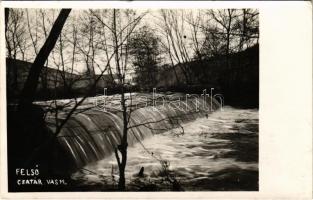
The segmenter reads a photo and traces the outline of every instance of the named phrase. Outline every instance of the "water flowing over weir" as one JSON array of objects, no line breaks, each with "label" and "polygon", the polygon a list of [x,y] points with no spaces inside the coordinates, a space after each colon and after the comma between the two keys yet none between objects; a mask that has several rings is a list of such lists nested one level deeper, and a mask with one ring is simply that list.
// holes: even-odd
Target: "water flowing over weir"
[{"label": "water flowing over weir", "polygon": [[[92,98],[86,100],[85,106],[89,104],[89,108],[84,111],[80,111],[81,109],[71,117],[63,127],[57,137],[57,141],[71,159],[75,165],[74,168],[79,168],[102,159],[112,154],[121,141],[123,126],[123,119],[122,112],[118,110],[108,108],[104,110],[99,110],[99,105],[95,106]],[[207,116],[210,112],[220,108],[220,104],[214,99],[208,97],[204,100],[203,98],[192,98],[186,99],[180,94],[181,101],[173,101],[164,103],[164,100],[155,102],[154,106],[147,104],[138,108],[132,106],[132,110],[128,127],[130,127],[128,131],[128,142],[130,147],[139,141],[156,134],[164,132],[171,129],[179,127],[180,124],[194,120],[197,118]],[[52,131],[55,130],[55,119],[51,116],[46,118],[47,125]],[[132,105],[138,105],[138,98],[135,94],[132,98]],[[116,99],[112,102],[119,103]],[[62,117],[58,117],[58,120],[62,120]]]}]

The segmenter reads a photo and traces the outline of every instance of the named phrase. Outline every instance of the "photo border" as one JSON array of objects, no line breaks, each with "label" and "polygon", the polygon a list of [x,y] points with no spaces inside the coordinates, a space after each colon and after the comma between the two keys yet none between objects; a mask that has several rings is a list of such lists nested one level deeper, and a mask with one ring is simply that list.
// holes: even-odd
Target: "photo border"
[{"label": "photo border", "polygon": [[[93,6],[88,2],[59,1],[55,2],[46,2],[6,1],[1,3],[1,16],[0,61],[1,65],[0,74],[0,102],[1,152],[0,168],[1,186],[1,198],[13,199],[43,198],[52,199],[88,199],[92,198],[133,199],[201,199],[212,198],[216,199],[257,198],[312,198],[312,192],[312,57],[312,4],[308,2],[260,2],[252,1],[228,2],[224,1],[216,2],[209,2],[201,1],[197,2],[177,1],[162,2],[148,1],[129,1],[125,2],[109,1],[93,1]],[[152,7],[157,8],[252,8],[258,8],[260,13],[260,98],[259,121],[259,192],[253,192],[128,192],[62,192],[8,193],[7,188],[6,119],[6,95],[5,66],[4,17],[4,7],[42,8],[55,8],[70,7],[74,9],[83,8],[124,8],[128,7],[140,9]]]}]

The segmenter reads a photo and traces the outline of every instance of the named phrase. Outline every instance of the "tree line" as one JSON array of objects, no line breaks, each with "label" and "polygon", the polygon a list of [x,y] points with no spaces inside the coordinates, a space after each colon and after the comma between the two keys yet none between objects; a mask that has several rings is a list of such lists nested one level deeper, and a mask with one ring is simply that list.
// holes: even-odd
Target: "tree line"
[{"label": "tree line", "polygon": [[[74,81],[65,77],[64,73],[84,74],[90,78],[90,85],[96,78],[96,74],[100,74],[107,62],[110,54],[116,50],[116,40],[120,40],[127,33],[128,29],[121,29],[125,25],[136,25],[119,49],[127,59],[122,60],[123,64],[131,66],[127,69],[126,78],[133,77],[136,84],[149,89],[156,85],[156,75],[159,70],[167,68],[173,69],[177,83],[182,82],[174,67],[178,65],[188,85],[193,83],[190,62],[195,60],[200,61],[214,56],[225,55],[227,59],[230,54],[239,52],[258,43],[259,34],[258,25],[258,11],[254,9],[193,10],[153,10],[139,11],[128,9],[117,10],[116,29],[120,29],[115,36],[112,32],[114,25],[111,9],[103,10],[87,10],[73,11],[66,21],[55,47],[45,62],[45,66],[51,66],[61,71],[61,79],[65,91],[70,90]],[[33,62],[38,53],[41,46],[46,39],[59,10],[46,9],[6,9],[6,45],[8,58],[17,59]],[[114,85],[117,80],[114,76],[118,73],[115,66],[120,57],[116,55],[109,63],[106,74],[110,74],[110,80]],[[43,87],[47,87],[47,74],[44,67],[41,76]]]}]

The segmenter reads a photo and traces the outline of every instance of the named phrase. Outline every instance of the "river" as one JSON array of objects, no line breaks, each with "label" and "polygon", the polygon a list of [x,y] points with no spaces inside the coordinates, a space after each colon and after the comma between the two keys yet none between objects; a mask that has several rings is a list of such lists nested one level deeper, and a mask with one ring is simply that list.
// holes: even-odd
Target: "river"
[{"label": "river", "polygon": [[[145,139],[128,148],[128,157],[126,169],[127,190],[134,191],[146,190],[151,191],[160,190],[164,191],[175,190],[174,182],[178,184],[180,190],[191,191],[253,191],[258,190],[258,118],[259,114],[257,109],[239,109],[225,106],[223,110],[217,111],[204,118],[198,118],[197,120],[183,124],[181,128],[174,129],[161,134],[155,135]],[[72,179],[76,181],[80,189],[91,190],[115,190],[118,179],[118,168],[114,154],[104,159],[86,166],[82,169],[72,174]],[[144,172],[138,175],[141,168]]]}]

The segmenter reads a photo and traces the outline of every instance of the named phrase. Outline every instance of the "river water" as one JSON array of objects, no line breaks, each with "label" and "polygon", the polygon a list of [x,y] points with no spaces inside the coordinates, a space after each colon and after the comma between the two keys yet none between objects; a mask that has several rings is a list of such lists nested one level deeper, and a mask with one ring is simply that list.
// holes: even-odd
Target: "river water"
[{"label": "river water", "polygon": [[[126,169],[127,189],[132,191],[145,190],[153,191],[156,190],[175,190],[174,182],[178,184],[180,190],[191,191],[215,191],[258,190],[258,109],[238,109],[230,107],[224,107],[223,110],[217,111],[213,113],[206,118],[200,118],[196,120],[182,125],[182,127],[160,134],[152,136],[128,148],[128,157]],[[118,168],[114,154],[104,159],[86,166],[72,175],[72,178],[77,181],[82,188],[97,190],[114,190],[118,180]],[[143,166],[143,174],[138,175]]]}]

